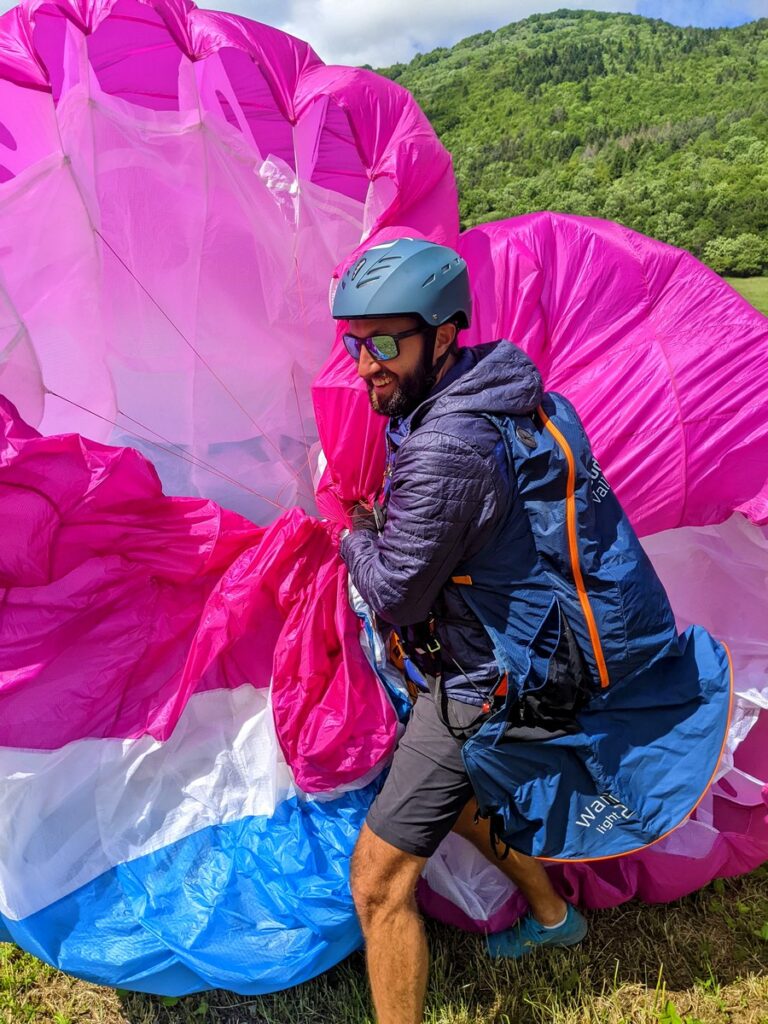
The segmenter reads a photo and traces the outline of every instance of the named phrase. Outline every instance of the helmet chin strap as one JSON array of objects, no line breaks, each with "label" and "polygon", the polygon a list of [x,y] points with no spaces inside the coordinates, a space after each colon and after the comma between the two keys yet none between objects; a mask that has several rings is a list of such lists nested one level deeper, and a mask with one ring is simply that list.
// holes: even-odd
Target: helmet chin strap
[{"label": "helmet chin strap", "polygon": [[443,354],[434,362],[434,351],[438,328],[430,327],[424,353],[425,365],[429,368],[425,382],[430,392],[436,383],[440,371],[453,351],[453,345],[449,346]]}]

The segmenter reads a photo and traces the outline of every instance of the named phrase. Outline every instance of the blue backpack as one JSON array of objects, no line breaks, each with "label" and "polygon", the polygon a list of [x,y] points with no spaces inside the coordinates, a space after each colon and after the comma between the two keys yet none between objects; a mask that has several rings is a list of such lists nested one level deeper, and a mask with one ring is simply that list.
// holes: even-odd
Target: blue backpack
[{"label": "blue backpack", "polygon": [[[509,471],[519,493],[493,541],[456,571],[452,579],[490,636],[499,666],[509,682],[506,699],[463,746],[463,758],[483,816],[491,817],[493,831],[509,846],[527,855],[560,860],[579,860],[623,855],[658,841],[688,818],[710,785],[723,753],[730,717],[733,683],[729,651],[696,625],[679,637],[667,597],[627,518],[598,465],[575,410],[565,398],[550,392],[532,416],[490,417],[504,440]],[[585,671],[562,673],[563,651],[577,651]]]}]

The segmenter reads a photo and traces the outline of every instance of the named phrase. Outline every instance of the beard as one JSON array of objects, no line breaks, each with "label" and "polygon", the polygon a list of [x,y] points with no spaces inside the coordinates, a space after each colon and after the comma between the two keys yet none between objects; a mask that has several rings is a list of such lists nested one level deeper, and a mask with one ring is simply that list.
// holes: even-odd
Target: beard
[{"label": "beard", "polygon": [[385,398],[378,396],[371,383],[367,384],[370,404],[373,410],[378,414],[397,419],[405,417],[415,410],[428,395],[435,383],[435,379],[431,366],[426,366],[426,360],[422,359],[415,370],[406,376],[399,376],[397,384],[391,395]]}]

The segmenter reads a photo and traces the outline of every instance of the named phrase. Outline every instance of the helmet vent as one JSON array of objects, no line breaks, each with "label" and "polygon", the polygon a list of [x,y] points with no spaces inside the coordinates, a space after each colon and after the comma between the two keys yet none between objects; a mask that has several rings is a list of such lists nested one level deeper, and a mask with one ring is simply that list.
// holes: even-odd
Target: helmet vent
[{"label": "helmet vent", "polygon": [[347,320],[367,317],[408,316],[420,317],[423,322],[435,327],[451,319],[460,326],[469,326],[471,314],[471,298],[466,261],[451,248],[431,242],[403,237],[376,245],[356,254],[345,271],[333,299],[332,312],[335,319]]}]

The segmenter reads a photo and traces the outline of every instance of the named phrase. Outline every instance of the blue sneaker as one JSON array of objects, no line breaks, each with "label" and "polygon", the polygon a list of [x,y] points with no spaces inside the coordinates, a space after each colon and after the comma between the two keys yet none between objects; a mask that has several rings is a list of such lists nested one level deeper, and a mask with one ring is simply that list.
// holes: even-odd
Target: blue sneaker
[{"label": "blue sneaker", "polygon": [[521,958],[538,946],[568,946],[577,944],[586,936],[588,928],[587,922],[575,907],[568,905],[565,921],[559,926],[552,928],[545,928],[530,914],[525,917],[513,928],[487,936],[486,942],[489,955],[494,958]]}]

